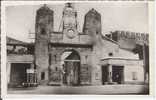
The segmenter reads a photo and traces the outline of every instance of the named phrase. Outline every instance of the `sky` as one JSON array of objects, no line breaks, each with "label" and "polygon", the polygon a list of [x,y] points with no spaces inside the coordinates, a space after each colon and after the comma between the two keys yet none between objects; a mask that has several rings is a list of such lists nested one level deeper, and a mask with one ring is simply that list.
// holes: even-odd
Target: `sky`
[{"label": "sky", "polygon": [[[121,30],[135,32],[144,33],[148,33],[148,4],[144,2],[144,3],[125,2],[121,3],[116,2],[106,3],[107,2],[99,3],[84,3],[78,2],[80,3],[74,3],[74,6],[78,14],[77,18],[78,22],[78,32],[82,32],[85,14],[91,9],[93,8],[98,11],[101,15],[102,27],[102,34],[107,34],[111,32],[109,31]],[[23,41],[28,42],[32,41],[31,40],[28,32],[35,33],[35,23],[36,11],[44,4],[40,4],[38,5],[21,5],[11,6],[7,6],[5,10],[6,14],[6,30],[7,36]],[[52,3],[48,3],[47,5],[50,9],[54,11],[54,31],[62,31],[58,29],[61,23],[62,15],[62,11],[65,5],[64,3],[60,3],[56,4]]]}]

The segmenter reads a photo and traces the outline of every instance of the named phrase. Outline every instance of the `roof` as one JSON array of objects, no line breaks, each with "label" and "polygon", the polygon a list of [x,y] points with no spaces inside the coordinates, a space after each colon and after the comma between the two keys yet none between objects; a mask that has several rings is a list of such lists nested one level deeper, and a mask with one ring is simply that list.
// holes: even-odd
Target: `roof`
[{"label": "roof", "polygon": [[43,6],[38,9],[38,11],[52,11],[45,3]]},{"label": "roof", "polygon": [[109,41],[118,45],[119,45],[118,42],[115,41],[101,34],[102,39],[105,39]]},{"label": "roof", "polygon": [[107,40],[118,45],[120,49],[125,50],[129,52],[132,52],[132,50],[126,48],[122,48],[117,41],[115,41],[110,38],[106,36],[101,35],[102,38]]},{"label": "roof", "polygon": [[35,43],[30,43],[21,41],[7,36],[6,38],[8,46],[9,45],[30,45]]},{"label": "roof", "polygon": [[6,38],[7,40],[7,44],[26,44],[28,43],[18,40],[17,40],[13,38],[7,36]]},{"label": "roof", "polygon": [[93,13],[99,16],[101,16],[99,12],[98,12],[93,8],[89,10],[86,14],[87,15],[89,15]]}]

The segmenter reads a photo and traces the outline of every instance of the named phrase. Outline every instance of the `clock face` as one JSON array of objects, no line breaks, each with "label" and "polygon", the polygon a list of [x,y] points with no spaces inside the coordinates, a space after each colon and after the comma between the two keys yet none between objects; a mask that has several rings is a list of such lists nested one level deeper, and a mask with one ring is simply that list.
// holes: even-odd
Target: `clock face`
[{"label": "clock face", "polygon": [[67,35],[70,39],[74,38],[76,34],[75,33],[73,29],[68,29],[67,31]]}]

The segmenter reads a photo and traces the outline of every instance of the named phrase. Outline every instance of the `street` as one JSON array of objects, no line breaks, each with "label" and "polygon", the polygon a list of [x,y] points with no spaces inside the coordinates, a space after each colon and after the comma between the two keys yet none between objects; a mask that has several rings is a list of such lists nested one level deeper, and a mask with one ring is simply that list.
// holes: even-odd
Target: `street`
[{"label": "street", "polygon": [[118,95],[135,94],[146,94],[148,93],[147,89],[148,91],[148,86],[142,85],[127,85],[123,84],[125,85],[111,85],[95,86],[40,86],[32,88],[9,88],[8,90],[8,94],[42,94],[46,95],[51,94],[86,94],[95,95],[93,94],[97,95],[99,94],[100,95]]}]

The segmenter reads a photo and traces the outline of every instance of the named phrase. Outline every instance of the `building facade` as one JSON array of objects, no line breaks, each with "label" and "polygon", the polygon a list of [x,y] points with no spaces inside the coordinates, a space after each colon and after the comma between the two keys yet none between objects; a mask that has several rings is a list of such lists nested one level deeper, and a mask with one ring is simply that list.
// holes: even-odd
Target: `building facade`
[{"label": "building facade", "polygon": [[[62,23],[63,27],[61,32],[53,32],[54,23],[54,12],[49,8],[45,5],[38,9],[36,13],[35,34],[35,43],[31,44],[27,43],[23,43],[15,41],[8,41],[7,44],[8,50],[11,45],[11,52],[8,51],[7,60],[7,70],[8,84],[15,86],[28,84],[27,85],[35,84],[44,85],[68,85],[72,86],[83,85],[95,85],[118,84],[144,84],[144,67],[143,60],[139,58],[139,54],[120,47],[118,42],[108,37],[103,35],[101,29],[101,15],[94,9],[89,10],[85,16],[84,21],[83,32],[78,32],[77,28],[78,24],[77,16],[77,12],[74,7],[72,3],[66,3],[62,13]],[[18,53],[12,53],[12,51],[15,51],[15,47],[19,47],[20,46],[25,47],[27,52],[20,54],[18,49]],[[20,74],[25,73],[22,75]]]}]

